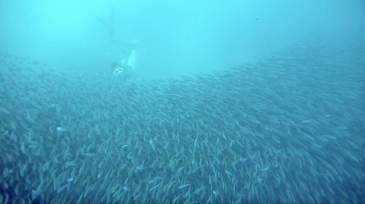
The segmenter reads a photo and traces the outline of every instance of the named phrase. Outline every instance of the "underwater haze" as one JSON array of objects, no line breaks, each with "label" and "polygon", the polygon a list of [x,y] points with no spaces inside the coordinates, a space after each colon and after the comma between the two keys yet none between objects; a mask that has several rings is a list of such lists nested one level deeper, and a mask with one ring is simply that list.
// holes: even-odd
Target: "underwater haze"
[{"label": "underwater haze", "polygon": [[104,1],[100,3],[82,1],[2,0],[0,4],[0,203],[219,203],[365,203],[365,37],[365,9],[363,1],[233,1]]},{"label": "underwater haze", "polygon": [[73,70],[78,73],[87,72],[92,72],[100,74],[110,71],[110,64],[114,61],[118,62],[122,61],[122,56],[116,45],[110,42],[107,31],[100,23],[98,19],[108,20],[112,9],[115,9],[113,27],[116,38],[123,41],[138,40],[137,51],[137,63],[134,78],[155,78],[172,77],[197,73],[207,73],[213,71],[227,69],[237,64],[255,61],[257,58],[284,48],[309,35],[317,35],[327,40],[337,41],[331,37],[331,32],[342,32],[346,35],[359,32],[358,27],[364,25],[364,4],[360,1],[279,1],[247,1],[235,0],[227,2],[217,0],[209,1],[149,1],[137,0],[92,2],[86,1],[65,1],[57,2],[41,0],[37,1],[5,0],[0,3],[1,51],[39,60],[61,69]]}]

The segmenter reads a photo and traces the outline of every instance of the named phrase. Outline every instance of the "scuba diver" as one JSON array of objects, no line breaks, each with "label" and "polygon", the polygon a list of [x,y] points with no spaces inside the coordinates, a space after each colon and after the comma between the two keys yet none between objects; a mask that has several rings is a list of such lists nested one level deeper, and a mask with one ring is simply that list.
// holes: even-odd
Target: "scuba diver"
[{"label": "scuba diver", "polygon": [[[115,62],[113,62],[110,64],[111,70],[115,75],[120,75],[125,79],[123,80],[127,81],[127,79],[131,79],[133,72],[134,68],[135,70],[136,57],[136,53],[135,48],[132,48],[132,50],[124,55],[122,56],[127,56],[129,57],[123,57],[121,63]],[[129,53],[129,56],[128,55]]]},{"label": "scuba diver", "polygon": [[98,18],[97,19],[106,29],[108,32],[109,38],[111,42],[112,43],[116,45],[120,49],[121,53],[121,59],[123,59],[119,62],[112,62],[110,65],[112,72],[116,75],[121,75],[125,80],[126,81],[131,78],[134,68],[135,70],[136,62],[136,46],[138,42],[135,39],[129,42],[124,41],[120,41],[115,38],[113,27],[113,23],[115,10],[114,7],[111,11],[108,22],[103,21],[102,19]]}]

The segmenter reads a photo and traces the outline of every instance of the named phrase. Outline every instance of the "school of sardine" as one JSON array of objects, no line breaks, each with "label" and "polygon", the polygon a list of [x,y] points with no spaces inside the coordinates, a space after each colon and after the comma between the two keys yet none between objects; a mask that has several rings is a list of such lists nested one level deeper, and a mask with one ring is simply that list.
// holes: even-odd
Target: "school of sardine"
[{"label": "school of sardine", "polygon": [[325,203],[365,203],[365,173],[364,169],[365,141],[365,94],[365,61],[353,54],[356,50],[338,50],[334,48],[302,43],[261,59],[255,63],[236,66],[224,71],[179,78],[125,82],[115,76],[59,70],[35,60],[17,57],[4,53],[0,54],[0,180],[1,185],[0,203]]}]

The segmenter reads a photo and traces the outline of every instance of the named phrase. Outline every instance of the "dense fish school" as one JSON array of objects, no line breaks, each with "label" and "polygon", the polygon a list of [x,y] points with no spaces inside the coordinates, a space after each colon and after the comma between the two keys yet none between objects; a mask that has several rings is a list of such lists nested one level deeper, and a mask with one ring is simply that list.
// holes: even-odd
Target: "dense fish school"
[{"label": "dense fish school", "polygon": [[364,98],[365,74],[364,47],[357,50],[316,44],[302,43],[266,57],[253,64],[244,64],[224,71],[187,77],[126,83],[111,74],[99,75],[89,73],[79,74],[55,69],[37,61],[12,56],[4,53],[0,55],[0,180],[1,186],[0,203],[219,203],[364,203],[365,181],[364,163],[365,147],[365,102]]}]

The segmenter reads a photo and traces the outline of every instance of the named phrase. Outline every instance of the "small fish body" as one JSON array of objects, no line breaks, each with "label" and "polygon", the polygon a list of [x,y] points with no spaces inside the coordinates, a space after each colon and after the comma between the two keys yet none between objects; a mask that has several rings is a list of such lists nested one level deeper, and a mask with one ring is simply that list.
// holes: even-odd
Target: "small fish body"
[{"label": "small fish body", "polygon": [[191,185],[192,184],[183,184],[179,186],[178,189],[182,189],[187,187]]},{"label": "small fish body", "polygon": [[57,127],[57,131],[60,132],[64,132],[68,131],[67,128],[63,127]]}]

